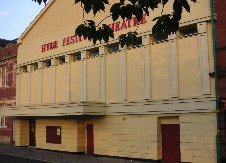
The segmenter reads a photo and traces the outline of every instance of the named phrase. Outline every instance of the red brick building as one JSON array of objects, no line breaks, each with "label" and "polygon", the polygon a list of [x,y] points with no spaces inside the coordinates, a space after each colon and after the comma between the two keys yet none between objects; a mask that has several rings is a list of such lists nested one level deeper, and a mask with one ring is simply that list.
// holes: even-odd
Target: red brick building
[{"label": "red brick building", "polygon": [[217,19],[215,23],[216,48],[217,64],[217,68],[218,78],[217,76],[218,81],[219,101],[219,106],[221,109],[220,122],[221,126],[220,127],[221,139],[221,143],[222,159],[226,159],[226,110],[226,1],[224,1],[214,0],[214,13],[217,14]]},{"label": "red brick building", "polygon": [[[15,89],[16,81],[16,73],[14,67],[16,63],[18,46],[13,44],[10,44],[6,46],[8,47],[2,48],[0,50],[0,107],[10,106],[16,104],[16,87]],[[0,142],[9,143],[13,141],[13,124],[11,118],[5,117],[0,117]]]}]

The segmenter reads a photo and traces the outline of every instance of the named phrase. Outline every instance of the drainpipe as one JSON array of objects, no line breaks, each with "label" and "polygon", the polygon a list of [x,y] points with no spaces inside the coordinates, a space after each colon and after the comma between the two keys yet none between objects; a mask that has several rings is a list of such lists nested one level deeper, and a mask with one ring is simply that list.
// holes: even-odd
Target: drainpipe
[{"label": "drainpipe", "polygon": [[215,84],[216,103],[216,108],[217,124],[217,131],[216,138],[217,154],[217,163],[220,163],[221,161],[221,152],[220,135],[220,114],[219,101],[218,84],[218,78],[217,65],[216,48],[216,41],[215,30],[214,13],[214,5],[213,0],[210,0],[211,16],[212,32],[212,36],[213,52],[214,62]]}]

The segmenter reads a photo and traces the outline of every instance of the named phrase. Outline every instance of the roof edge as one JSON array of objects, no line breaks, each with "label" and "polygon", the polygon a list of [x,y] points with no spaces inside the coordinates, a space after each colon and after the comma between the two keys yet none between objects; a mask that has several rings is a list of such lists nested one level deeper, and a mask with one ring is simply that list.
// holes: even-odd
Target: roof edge
[{"label": "roof edge", "polygon": [[55,0],[50,0],[46,5],[39,13],[35,18],[29,25],[21,35],[18,39],[17,42],[19,44],[23,43],[22,42],[22,40],[32,28],[37,22],[46,11],[51,5]]}]

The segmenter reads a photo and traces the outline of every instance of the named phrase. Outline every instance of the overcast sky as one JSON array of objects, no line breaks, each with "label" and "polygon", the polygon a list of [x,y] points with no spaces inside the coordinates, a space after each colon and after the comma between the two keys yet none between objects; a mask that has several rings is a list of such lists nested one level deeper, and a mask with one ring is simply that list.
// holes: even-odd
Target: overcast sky
[{"label": "overcast sky", "polygon": [[4,39],[11,40],[18,38],[24,31],[34,19],[43,8],[45,4],[41,5],[37,3],[35,3],[31,0],[0,0],[0,38]]}]

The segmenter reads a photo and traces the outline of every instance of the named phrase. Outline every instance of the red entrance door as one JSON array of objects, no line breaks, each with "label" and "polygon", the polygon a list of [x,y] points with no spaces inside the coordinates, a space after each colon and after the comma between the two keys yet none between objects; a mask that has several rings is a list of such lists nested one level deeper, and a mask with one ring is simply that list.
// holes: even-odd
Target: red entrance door
[{"label": "red entrance door", "polygon": [[87,154],[89,155],[93,155],[94,153],[94,143],[93,128],[93,124],[88,124],[87,127]]},{"label": "red entrance door", "polygon": [[161,126],[162,134],[162,159],[163,163],[180,163],[181,159],[180,154],[180,126],[177,124],[166,124]]}]

